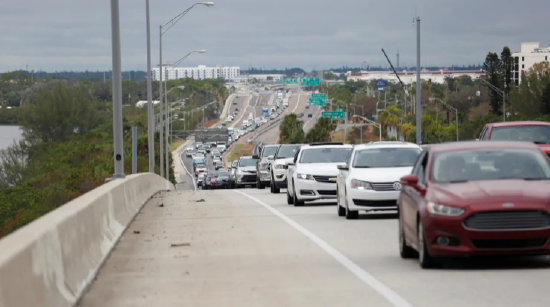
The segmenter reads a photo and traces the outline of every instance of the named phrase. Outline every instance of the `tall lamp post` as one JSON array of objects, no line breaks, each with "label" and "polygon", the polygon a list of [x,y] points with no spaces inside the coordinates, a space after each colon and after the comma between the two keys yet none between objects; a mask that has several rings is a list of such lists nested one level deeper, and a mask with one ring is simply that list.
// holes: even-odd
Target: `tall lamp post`
[{"label": "tall lamp post", "polygon": [[458,120],[458,111],[457,109],[452,107],[440,99],[436,98],[429,98],[429,101],[437,101],[441,102],[444,106],[453,112],[455,112],[456,130],[456,138],[457,142],[459,141],[459,137]]},{"label": "tall lamp post", "polygon": [[483,78],[479,78],[479,80],[483,81],[485,83],[493,90],[499,94],[503,97],[503,122],[506,122],[506,96],[505,92],[496,87]]},{"label": "tall lamp post", "polygon": [[421,96],[421,71],[420,50],[421,52],[420,44],[421,40],[420,39],[420,18],[418,17],[413,20],[413,25],[416,21],[417,29],[417,56],[416,79],[416,136],[417,144],[422,144],[421,133],[422,129],[421,127],[422,119]]},{"label": "tall lamp post", "polygon": [[377,123],[374,121],[368,119],[364,117],[356,115],[353,115],[353,117],[356,117],[361,119],[365,121],[368,125],[372,125],[378,128],[379,128],[379,140],[382,141],[381,138],[381,132],[382,128],[381,124]]},{"label": "tall lamp post", "polygon": [[119,0],[111,0],[111,13],[112,47],[112,56],[113,88],[112,92],[113,108],[113,129],[114,151],[114,171],[113,178],[125,178],[124,168],[123,145],[123,130],[122,107],[122,92],[121,59],[120,33],[119,10]]},{"label": "tall lamp post", "polygon": [[[169,122],[167,119],[165,122],[165,141],[164,139],[165,145],[165,155],[166,163],[165,165],[166,179],[169,180],[169,170],[170,166],[168,160],[169,162]],[[173,64],[166,67],[166,70],[170,69],[177,66],[178,65],[193,53],[199,53],[203,54],[206,53],[206,50],[196,50],[188,53]],[[168,118],[169,114],[168,103],[167,95],[165,95],[166,105],[166,117]],[[164,81],[164,87],[166,91],[166,89],[167,83],[165,79]],[[183,85],[179,88],[183,89]],[[161,88],[162,86],[162,80],[161,82]]]},{"label": "tall lamp post", "polygon": [[[209,7],[214,6],[214,2],[199,2],[194,4],[184,11],[175,17],[165,24],[159,26],[159,82],[161,98],[159,103],[160,103],[161,114],[164,114],[163,101],[162,96],[163,76],[165,72],[163,71],[162,54],[162,36],[184,16],[194,7],[197,5],[203,5]],[[160,133],[160,160],[161,176],[166,178],[168,181],[169,177],[164,175],[164,142],[163,131],[161,128]],[[161,115],[161,127],[163,126],[164,120]],[[168,164],[168,161],[165,162]]]},{"label": "tall lamp post", "polygon": [[151,55],[150,32],[149,2],[149,0],[146,0],[146,25],[147,47],[147,96],[148,104],[147,102],[148,118],[148,143],[149,165],[149,172],[153,173],[155,172],[154,135],[155,125],[154,110],[154,106],[152,100],[152,88],[151,65]]}]

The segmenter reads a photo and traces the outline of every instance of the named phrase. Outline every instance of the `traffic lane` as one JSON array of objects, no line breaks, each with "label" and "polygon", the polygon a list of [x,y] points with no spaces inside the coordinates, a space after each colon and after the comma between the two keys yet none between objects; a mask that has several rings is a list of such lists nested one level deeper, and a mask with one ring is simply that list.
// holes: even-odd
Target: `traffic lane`
[{"label": "traffic lane", "polygon": [[126,306],[263,306],[267,307],[290,306],[368,306],[391,307],[382,297],[362,283],[326,252],[295,228],[246,196],[233,191],[218,191],[164,192],[149,200],[125,232],[80,303],[81,307]]},{"label": "traffic lane", "polygon": [[[285,111],[275,119],[281,118],[285,118],[283,117],[299,110],[303,110],[305,107],[305,100],[301,96],[299,100],[299,95],[292,95],[289,105]],[[269,130],[257,137],[257,142],[262,142],[266,144],[275,144],[279,136],[280,128],[280,124],[274,126]]]},{"label": "traffic lane", "polygon": [[381,282],[396,292],[414,306],[429,307],[497,306],[502,307],[533,306],[548,306],[546,295],[548,288],[547,281],[550,274],[550,256],[528,257],[512,257],[459,259],[450,261],[443,269],[431,270],[420,269],[417,259],[404,260],[400,258],[398,247],[398,224],[396,212],[380,213],[361,213],[358,220],[349,220],[337,216],[335,201],[319,201],[308,203],[303,207],[296,207],[286,204],[286,193],[272,194],[263,190],[246,190],[246,193],[256,197],[279,211],[315,234],[342,253]]},{"label": "traffic lane", "polygon": [[243,118],[247,108],[249,99],[252,99],[252,97],[248,96],[243,96],[242,101],[238,106],[239,110],[237,114],[234,118],[232,122],[229,126],[229,127],[233,128],[239,126],[240,126],[242,119]]},{"label": "traffic lane", "polygon": [[[305,116],[306,116],[307,120],[304,126],[304,130],[306,133],[310,130],[312,129],[316,122],[316,119],[320,117],[321,113],[321,107],[317,106],[313,106],[306,110],[310,112],[306,112]],[[307,114],[312,114],[312,118],[307,117],[309,115]]]}]

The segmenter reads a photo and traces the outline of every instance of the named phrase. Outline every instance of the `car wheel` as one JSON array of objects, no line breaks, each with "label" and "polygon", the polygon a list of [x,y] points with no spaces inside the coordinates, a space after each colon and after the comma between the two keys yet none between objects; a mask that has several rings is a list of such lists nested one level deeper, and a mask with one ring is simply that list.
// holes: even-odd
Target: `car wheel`
[{"label": "car wheel", "polygon": [[439,260],[431,256],[428,251],[425,236],[423,225],[421,219],[418,224],[417,230],[418,240],[418,250],[420,266],[425,269],[434,268],[440,264]]},{"label": "car wheel", "polygon": [[346,219],[350,220],[354,220],[358,218],[359,214],[359,212],[357,211],[353,211],[349,210],[348,202],[347,201],[347,196],[344,201],[345,207],[345,213]]},{"label": "car wheel", "polygon": [[256,182],[257,189],[264,189],[265,187],[262,183],[258,177],[257,179],[257,184]]},{"label": "car wheel", "polygon": [[304,201],[300,201],[297,196],[297,193],[295,189],[295,187],[293,184],[293,192],[294,190],[293,196],[293,200],[294,206],[298,207],[303,206],[304,206]]},{"label": "car wheel", "polygon": [[346,215],[346,211],[345,208],[342,207],[340,203],[339,191],[337,189],[337,212],[338,216],[342,217]]},{"label": "car wheel", "polygon": [[273,179],[273,173],[272,175],[271,184],[273,193],[277,194],[280,193],[280,188],[277,187],[274,180]]},{"label": "car wheel", "polygon": [[287,204],[292,205],[294,202],[294,198],[290,196],[288,188],[286,192],[287,200]]},{"label": "car wheel", "polygon": [[415,258],[417,255],[416,251],[411,247],[407,245],[405,236],[402,222],[400,216],[399,221],[399,249],[401,258],[406,259],[408,259]]}]

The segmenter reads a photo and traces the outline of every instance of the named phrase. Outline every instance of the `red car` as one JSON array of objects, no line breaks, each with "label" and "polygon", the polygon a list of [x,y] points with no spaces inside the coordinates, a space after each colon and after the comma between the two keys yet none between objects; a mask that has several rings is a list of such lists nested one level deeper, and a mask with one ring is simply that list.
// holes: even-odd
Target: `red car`
[{"label": "red car", "polygon": [[411,174],[401,178],[402,188],[398,201],[400,254],[402,258],[410,258],[418,256],[422,268],[437,267],[445,257],[458,257],[480,255],[527,255],[550,254],[550,158],[533,142],[469,142],[432,145],[424,148],[415,165]]},{"label": "red car", "polygon": [[550,155],[550,123],[546,122],[532,121],[518,121],[516,122],[500,122],[487,124],[483,129],[478,140],[484,141],[488,140],[495,141],[527,141],[536,143],[546,154]]}]

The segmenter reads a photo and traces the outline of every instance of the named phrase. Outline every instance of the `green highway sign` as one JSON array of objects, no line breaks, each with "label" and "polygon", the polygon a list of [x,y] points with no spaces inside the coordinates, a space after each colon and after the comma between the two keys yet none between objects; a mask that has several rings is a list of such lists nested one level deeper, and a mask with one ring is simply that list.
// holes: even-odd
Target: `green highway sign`
[{"label": "green highway sign", "polygon": [[343,112],[343,109],[339,108],[335,111],[338,112]]},{"label": "green highway sign", "polygon": [[318,100],[310,98],[309,101],[309,105],[312,106],[325,106],[326,104],[327,103],[323,100]]},{"label": "green highway sign", "polygon": [[297,84],[298,82],[298,80],[297,79],[289,78],[291,79],[287,79],[285,80],[286,84]]},{"label": "green highway sign", "polygon": [[336,111],[337,112],[322,112],[322,116],[334,119],[344,119],[344,112],[340,112]]},{"label": "green highway sign", "polygon": [[323,100],[323,101],[327,99],[327,95],[323,93],[313,93],[311,97],[312,99]]},{"label": "green highway sign", "polygon": [[320,85],[320,81],[319,78],[313,78],[305,77],[301,77],[300,80],[300,84],[303,86],[318,86]]},{"label": "green highway sign", "polygon": [[376,118],[376,115],[374,114],[373,113],[372,118]]}]

